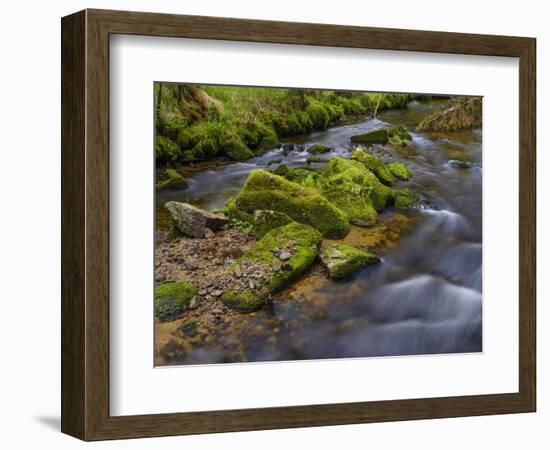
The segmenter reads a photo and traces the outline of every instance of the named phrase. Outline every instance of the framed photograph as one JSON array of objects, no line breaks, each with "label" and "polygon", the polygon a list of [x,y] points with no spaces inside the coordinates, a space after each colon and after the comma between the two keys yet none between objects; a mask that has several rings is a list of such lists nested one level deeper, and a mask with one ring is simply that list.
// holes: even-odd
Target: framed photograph
[{"label": "framed photograph", "polygon": [[87,10],[62,18],[62,431],[84,440],[95,440],[528,412],[536,409],[535,273],[536,203],[535,39],[528,38],[98,10]]}]

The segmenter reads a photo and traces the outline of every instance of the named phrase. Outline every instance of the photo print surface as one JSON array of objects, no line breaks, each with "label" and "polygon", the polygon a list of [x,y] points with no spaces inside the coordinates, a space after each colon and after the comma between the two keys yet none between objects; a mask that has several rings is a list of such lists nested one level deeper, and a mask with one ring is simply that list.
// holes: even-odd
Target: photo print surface
[{"label": "photo print surface", "polygon": [[155,258],[154,276],[155,366],[182,365],[482,352],[482,97],[210,85],[156,82],[154,110],[155,134]]}]

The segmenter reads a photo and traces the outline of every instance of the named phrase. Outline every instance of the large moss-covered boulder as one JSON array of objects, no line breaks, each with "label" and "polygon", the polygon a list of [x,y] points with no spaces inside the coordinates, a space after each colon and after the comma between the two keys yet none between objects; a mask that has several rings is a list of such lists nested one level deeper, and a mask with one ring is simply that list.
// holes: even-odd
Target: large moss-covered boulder
[{"label": "large moss-covered boulder", "polygon": [[386,165],[387,168],[391,173],[394,177],[405,181],[410,179],[412,175],[411,171],[402,163],[401,163],[393,162],[395,163],[390,163]]},{"label": "large moss-covered boulder", "polygon": [[172,227],[171,234],[178,233],[186,236],[198,238],[204,237],[206,227],[212,231],[219,230],[222,226],[228,223],[228,219],[222,214],[212,213],[201,209],[189,204],[174,201],[170,201],[164,204],[172,219]]},{"label": "large moss-covered boulder", "polygon": [[425,119],[419,124],[416,130],[420,132],[424,131],[445,132],[451,132],[464,129],[478,128],[482,126],[482,97],[458,97],[450,100],[440,107],[436,112]]},{"label": "large moss-covered boulder", "polygon": [[[345,236],[349,230],[349,221],[345,213],[339,209],[316,191],[264,170],[255,170],[250,173],[248,178],[238,195],[226,206],[229,215],[238,215],[242,221],[242,213],[251,215],[257,210],[269,210],[284,213],[297,222],[308,225],[316,229],[325,237],[336,238]],[[253,218],[248,221],[253,224]]]},{"label": "large moss-covered boulder", "polygon": [[[331,159],[325,168],[323,175],[326,179],[330,188],[338,190],[340,185],[344,185],[351,184],[356,186],[351,191],[355,196],[359,196],[367,200],[376,211],[381,211],[391,203],[393,198],[393,190],[381,183],[377,176],[366,167],[363,163],[353,160],[349,160],[337,157]],[[323,187],[323,194],[328,195],[329,189]],[[345,204],[340,207],[345,209]]]},{"label": "large moss-covered boulder", "polygon": [[379,262],[379,257],[372,253],[368,252],[343,244],[330,244],[323,248],[320,254],[320,258],[323,264],[327,269],[330,278],[338,279],[348,277],[358,270],[362,268]]},{"label": "large moss-covered boulder", "polygon": [[352,154],[351,159],[358,161],[365,165],[369,170],[375,174],[382,183],[389,185],[395,183],[396,179],[394,175],[380,158],[372,154],[361,148],[356,148]]},{"label": "large moss-covered boulder", "polygon": [[156,186],[157,189],[182,189],[187,187],[187,183],[184,177],[176,170],[172,168],[166,168],[162,171],[160,171],[158,175],[160,179]]},{"label": "large moss-covered boulder", "polygon": [[178,282],[169,282],[158,285],[155,290],[155,317],[161,321],[173,320],[182,314],[187,309],[192,298],[197,295],[198,291],[192,284],[182,281]]},{"label": "large moss-covered boulder", "polygon": [[322,240],[321,234],[310,226],[293,222],[284,226],[273,229],[262,238],[229,269],[227,286],[222,295],[221,299],[227,306],[240,312],[251,312],[261,307],[269,296],[287,286],[296,279],[313,264],[318,254],[320,244]]}]

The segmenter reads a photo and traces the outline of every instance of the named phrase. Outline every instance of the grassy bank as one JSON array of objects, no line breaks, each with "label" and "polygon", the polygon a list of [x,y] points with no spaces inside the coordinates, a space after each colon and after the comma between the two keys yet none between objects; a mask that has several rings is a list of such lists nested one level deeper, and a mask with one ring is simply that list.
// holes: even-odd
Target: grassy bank
[{"label": "grassy bank", "polygon": [[318,130],[323,130],[337,121],[350,117],[372,114],[380,110],[405,106],[410,98],[408,94],[369,93],[272,88],[234,87],[156,83],[155,88],[156,128],[156,158],[158,166],[162,166],[227,157],[234,160],[243,160],[276,146],[281,140]]}]

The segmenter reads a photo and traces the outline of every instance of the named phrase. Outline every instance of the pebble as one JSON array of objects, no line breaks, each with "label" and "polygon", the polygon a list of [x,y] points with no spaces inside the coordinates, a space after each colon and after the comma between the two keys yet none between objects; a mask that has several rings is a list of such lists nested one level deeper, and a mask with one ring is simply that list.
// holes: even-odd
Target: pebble
[{"label": "pebble", "polygon": [[200,303],[199,297],[195,296],[191,299],[191,300],[189,304],[189,308],[192,309],[196,309],[199,305],[199,301]]},{"label": "pebble", "polygon": [[272,266],[272,268],[274,271],[278,271],[281,270],[282,266],[282,263],[280,261],[276,261]]},{"label": "pebble", "polygon": [[292,256],[288,250],[284,249],[279,253],[279,259],[283,261],[289,260],[291,257]]},{"label": "pebble", "polygon": [[199,295],[204,296],[207,294],[207,290],[206,289],[202,289],[199,291]]},{"label": "pebble", "polygon": [[221,296],[223,292],[220,290],[216,290],[211,293],[213,295],[211,296],[217,297]]},{"label": "pebble", "polygon": [[204,237],[207,238],[213,238],[215,235],[213,231],[208,228],[205,228],[204,233]]},{"label": "pebble", "polygon": [[250,280],[248,284],[248,285],[250,289],[254,289],[255,288],[255,284],[254,281]]},{"label": "pebble", "polygon": [[237,278],[239,278],[243,275],[242,274],[240,266],[237,265],[234,270],[234,273]]}]

